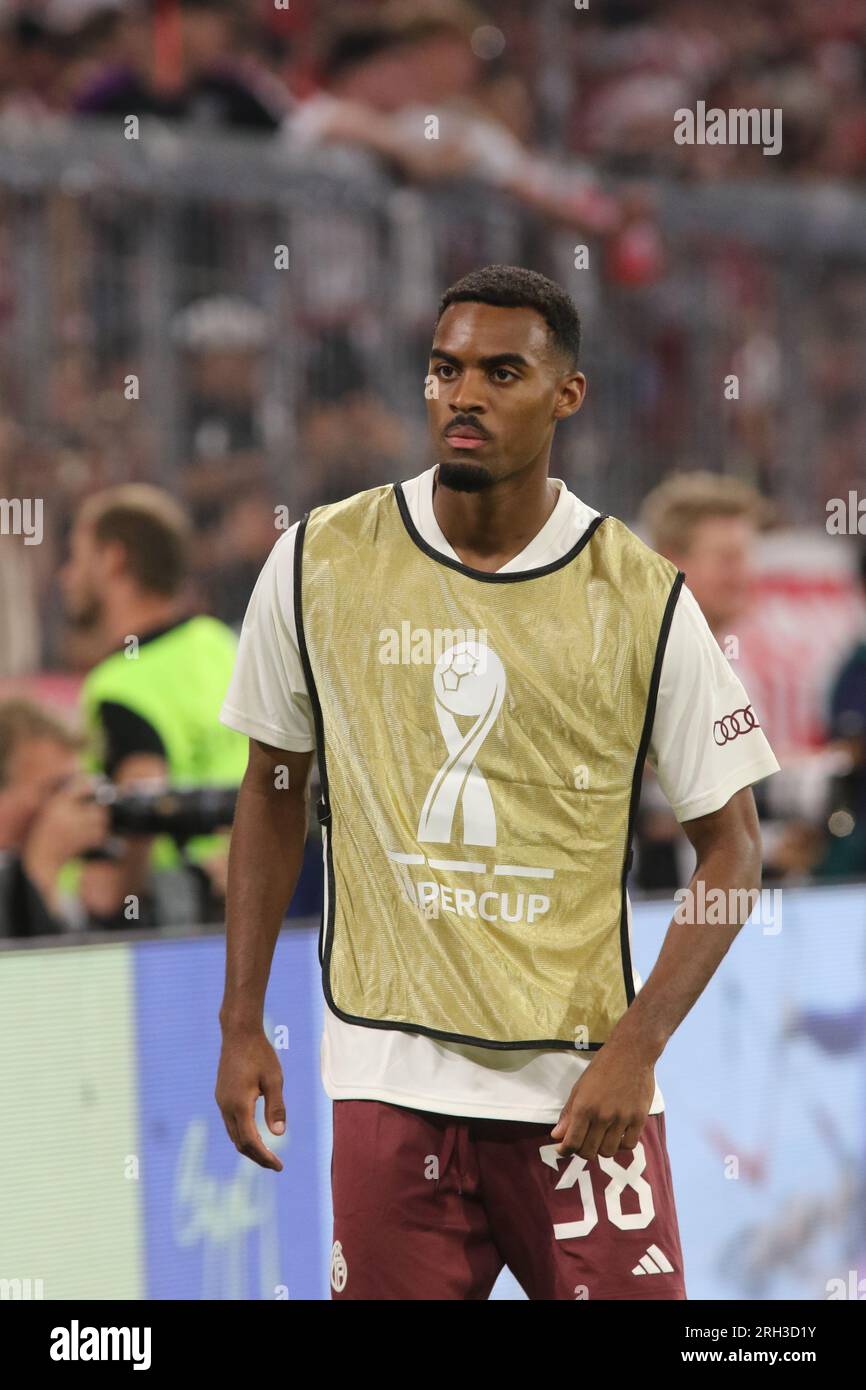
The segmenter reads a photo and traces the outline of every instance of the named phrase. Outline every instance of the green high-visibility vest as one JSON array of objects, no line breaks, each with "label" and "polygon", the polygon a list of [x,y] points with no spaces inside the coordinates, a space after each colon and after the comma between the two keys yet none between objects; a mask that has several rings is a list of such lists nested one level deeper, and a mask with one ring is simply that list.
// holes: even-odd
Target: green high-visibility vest
[{"label": "green high-visibility vest", "polygon": [[[99,705],[110,701],[128,708],[151,724],[159,735],[166,751],[169,780],[173,786],[239,786],[246,769],[248,738],[220,724],[218,716],[235,662],[237,642],[233,631],[214,617],[201,615],[190,618],[138,645],[113,652],[90,671],[80,690],[83,714],[92,743],[87,762],[91,771],[104,771],[100,742]],[[226,836],[209,836],[190,839],[185,851],[195,861],[225,848]],[[175,867],[180,859],[172,839],[160,835],[154,843],[153,867]]]}]

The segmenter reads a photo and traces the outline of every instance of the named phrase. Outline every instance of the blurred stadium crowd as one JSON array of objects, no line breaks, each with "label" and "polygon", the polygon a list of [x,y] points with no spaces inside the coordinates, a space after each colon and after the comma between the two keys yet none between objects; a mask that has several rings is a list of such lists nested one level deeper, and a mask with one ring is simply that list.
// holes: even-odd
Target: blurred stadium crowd
[{"label": "blurred stadium crowd", "polygon": [[[558,44],[568,42],[560,67],[551,69],[545,6],[505,0],[475,8],[410,0],[317,6],[310,0],[183,0],[179,6],[159,0],[5,0],[0,35],[0,111],[29,119],[61,114],[150,112],[218,125],[276,131],[288,113],[308,130],[306,107],[323,89],[389,116],[415,103],[466,98],[526,143],[538,136],[541,120],[558,113],[567,150],[579,157],[608,159],[622,171],[714,179],[731,176],[859,177],[866,171],[866,95],[863,54],[866,14],[864,0],[728,0],[610,0],[586,7],[578,23],[554,32]],[[785,146],[770,168],[756,147],[729,146],[719,159],[707,146],[674,145],[670,138],[671,112],[701,99],[715,107],[781,107],[785,114]],[[330,136],[365,142],[371,134],[333,111],[323,120]],[[377,57],[361,74],[351,71],[359,56]],[[471,157],[466,149],[454,153],[455,161]],[[460,30],[473,41],[460,45]]]},{"label": "blurred stadium crowd", "polygon": [[[866,874],[866,575],[857,535],[827,535],[825,503],[863,485],[866,438],[866,261],[862,241],[862,184],[866,166],[866,0],[728,0],[607,0],[580,12],[558,3],[373,0],[327,5],[267,0],[6,0],[0,21],[0,499],[45,498],[41,543],[0,536],[0,935],[220,918],[226,840],[215,812],[203,810],[184,859],[165,837],[119,834],[107,802],[93,803],[80,776],[85,767],[124,787],[148,779],[211,786],[240,780],[244,756],[207,732],[251,588],[275,537],[275,509],[304,510],[425,467],[422,385],[434,303],[447,282],[491,259],[526,262],[569,285],[584,317],[590,407],[557,445],[554,471],[590,503],[620,515],[679,564],[754,703],[784,772],[759,792],[770,881]],[[757,145],[679,145],[672,137],[675,110],[695,105],[782,109],[783,148],[770,158]],[[167,691],[153,653],[207,666],[211,682],[195,689],[201,727],[178,736],[180,690],[145,712],[111,661],[127,634],[138,634],[157,689]],[[689,846],[646,778],[634,886],[666,890],[687,881]],[[285,240],[293,255],[289,285],[274,289],[273,248]],[[315,903],[320,867],[314,847],[295,910]],[[247,196],[245,182],[258,170],[273,196]],[[743,383],[736,405],[721,392],[728,373]],[[575,247],[587,246],[591,271],[576,277]]]}]

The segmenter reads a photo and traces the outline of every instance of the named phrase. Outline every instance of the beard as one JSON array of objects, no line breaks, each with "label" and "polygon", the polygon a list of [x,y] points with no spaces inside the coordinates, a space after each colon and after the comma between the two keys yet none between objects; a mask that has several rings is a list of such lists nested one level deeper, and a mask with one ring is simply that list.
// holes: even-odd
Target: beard
[{"label": "beard", "polygon": [[473,463],[456,463],[448,461],[438,463],[437,481],[440,485],[456,491],[477,493],[490,487],[496,481],[493,475],[484,465]]},{"label": "beard", "polygon": [[97,597],[93,596],[74,605],[67,602],[65,606],[65,618],[70,627],[78,632],[88,632],[95,629],[100,625],[102,618],[102,603]]}]

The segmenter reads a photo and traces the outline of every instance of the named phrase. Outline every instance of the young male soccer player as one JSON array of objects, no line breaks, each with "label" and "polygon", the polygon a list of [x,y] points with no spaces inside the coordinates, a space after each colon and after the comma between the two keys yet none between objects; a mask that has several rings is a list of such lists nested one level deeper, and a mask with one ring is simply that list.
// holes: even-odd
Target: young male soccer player
[{"label": "young male soccer player", "polygon": [[547,473],[554,426],[580,408],[587,383],[577,368],[580,320],[568,294],[541,274],[497,265],[469,274],[443,296],[429,363],[429,420],[437,464],[417,477],[313,509],[274,545],[250,601],[222,720],[250,736],[250,761],[239,800],[229,867],[226,986],[217,1099],[236,1148],[265,1167],[282,1167],[255,1130],[254,1104],[261,1093],[272,1133],[285,1122],[280,1064],[262,1029],[263,1000],[276,936],[301,866],[312,750],[319,756],[326,892],[320,946],[326,1002],[322,1078],[334,1104],[332,1293],[342,1299],[485,1299],[506,1262],[531,1299],[686,1298],[656,1059],[721,962],[749,908],[714,926],[672,922],[656,965],[643,986],[632,967],[627,876],[642,766],[647,756],[696,850],[695,897],[720,889],[737,903],[760,885],[760,834],[750,785],[779,767],[680,572],[614,517],[600,515]]}]

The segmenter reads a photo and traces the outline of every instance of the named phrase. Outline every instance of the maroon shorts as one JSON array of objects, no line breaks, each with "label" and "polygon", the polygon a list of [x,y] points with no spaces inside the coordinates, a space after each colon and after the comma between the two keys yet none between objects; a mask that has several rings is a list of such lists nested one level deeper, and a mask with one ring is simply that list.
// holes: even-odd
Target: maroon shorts
[{"label": "maroon shorts", "polygon": [[487,1299],[502,1268],[507,1265],[530,1299],[686,1299],[683,1265],[663,1113],[649,1116],[636,1148],[587,1161],[576,1155],[557,1156],[548,1124],[447,1116],[373,1100],[334,1100],[331,1173],[334,1225],[330,1277],[334,1299]]}]

